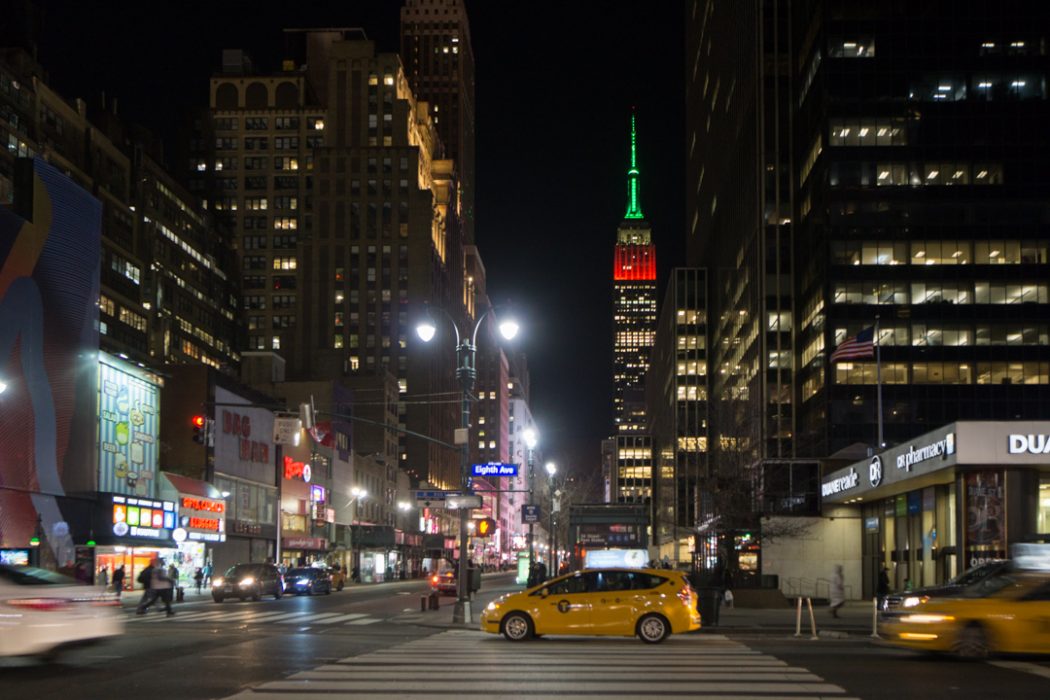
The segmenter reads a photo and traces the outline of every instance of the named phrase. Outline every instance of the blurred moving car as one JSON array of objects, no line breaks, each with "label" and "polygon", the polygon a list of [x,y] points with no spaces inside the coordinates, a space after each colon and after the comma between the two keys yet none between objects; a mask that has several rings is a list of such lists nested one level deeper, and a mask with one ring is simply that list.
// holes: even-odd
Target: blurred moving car
[{"label": "blurred moving car", "polygon": [[317,593],[331,594],[332,590],[331,578],[326,569],[314,567],[303,567],[289,570],[284,577],[285,592],[310,595]]},{"label": "blurred moving car", "polygon": [[276,600],[282,596],[284,589],[283,576],[273,564],[255,563],[251,564],[238,564],[228,569],[223,576],[212,577],[212,597],[215,602],[220,603],[227,597],[236,597],[243,601],[248,598],[258,601],[263,595],[272,595]]},{"label": "blurred moving car", "polygon": [[38,656],[51,660],[67,648],[97,643],[123,633],[124,623],[119,600],[115,594],[103,592],[98,588],[79,583],[73,579],[47,570],[26,566],[0,565],[0,656]]},{"label": "blurred moving car", "polygon": [[901,608],[911,608],[931,598],[952,596],[960,594],[965,588],[1000,574],[1008,570],[1010,564],[1010,560],[991,560],[961,573],[941,585],[925,587],[911,591],[888,594],[882,602],[882,611],[892,611]]},{"label": "blurred moving car", "polygon": [[898,612],[884,615],[877,629],[888,645],[934,652],[950,652],[962,658],[981,659],[995,653],[1050,653],[1050,574],[1009,571],[979,582],[967,588],[956,597],[930,599]]},{"label": "blurred moving car", "polygon": [[698,630],[701,625],[696,594],[683,573],[669,570],[647,569],[595,569],[573,572],[519,593],[505,595],[489,604],[481,617],[481,629],[486,632],[503,634],[508,640],[518,641],[546,634],[637,636],[646,643],[659,643],[671,634]]},{"label": "blurred moving car", "polygon": [[431,576],[431,586],[432,590],[444,595],[457,595],[457,578],[455,569],[450,569]]},{"label": "blurred moving car", "polygon": [[332,566],[327,569],[331,582],[331,586],[337,591],[342,591],[346,583],[346,575],[341,566]]}]

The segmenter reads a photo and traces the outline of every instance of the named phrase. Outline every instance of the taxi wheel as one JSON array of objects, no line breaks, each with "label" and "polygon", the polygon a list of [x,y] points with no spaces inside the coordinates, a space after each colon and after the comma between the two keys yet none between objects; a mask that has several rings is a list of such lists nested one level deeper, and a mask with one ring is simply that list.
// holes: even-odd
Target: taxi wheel
[{"label": "taxi wheel", "polygon": [[953,651],[959,658],[968,659],[983,659],[989,656],[989,646],[986,631],[978,624],[970,624],[961,630],[953,646]]},{"label": "taxi wheel", "polygon": [[534,627],[533,622],[527,614],[520,612],[512,612],[504,617],[501,624],[502,632],[506,639],[513,641],[521,641],[529,639],[534,635]]},{"label": "taxi wheel", "polygon": [[640,619],[637,626],[637,634],[642,641],[647,643],[654,644],[662,642],[669,634],[670,630],[667,620],[661,616],[656,614],[649,614]]}]

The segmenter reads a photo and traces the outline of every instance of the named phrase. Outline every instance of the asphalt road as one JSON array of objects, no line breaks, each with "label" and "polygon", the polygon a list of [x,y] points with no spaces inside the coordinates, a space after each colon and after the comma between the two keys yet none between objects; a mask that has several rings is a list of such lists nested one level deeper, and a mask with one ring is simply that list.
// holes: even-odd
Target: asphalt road
[{"label": "asphalt road", "polygon": [[[238,700],[311,697],[340,698],[504,698],[508,697],[617,699],[663,697],[831,698],[877,700],[930,700],[968,698],[1050,698],[1050,661],[1040,658],[1007,659],[981,663],[965,663],[877,646],[864,636],[812,641],[782,633],[738,634],[715,630],[675,638],[653,647],[632,639],[547,638],[519,645],[471,630],[447,630],[452,598],[443,597],[443,610],[420,613],[418,598],[428,590],[422,581],[352,587],[332,595],[216,604],[207,599],[180,604],[173,619],[157,613],[135,618],[128,605],[125,636],[103,646],[71,651],[56,664],[0,658],[0,699],[133,698],[197,700],[238,696]],[[495,594],[514,589],[510,575],[486,580],[475,604],[475,615]]]}]

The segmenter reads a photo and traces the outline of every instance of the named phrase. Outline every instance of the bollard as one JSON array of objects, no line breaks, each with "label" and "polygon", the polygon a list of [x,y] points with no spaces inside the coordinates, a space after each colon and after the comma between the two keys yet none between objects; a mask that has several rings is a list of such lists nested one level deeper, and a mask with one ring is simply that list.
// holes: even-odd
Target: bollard
[{"label": "bollard", "polygon": [[424,613],[427,609],[428,601],[428,595],[425,594],[420,597],[420,608]]},{"label": "bollard", "polygon": [[429,608],[432,610],[439,610],[440,606],[439,592],[432,592],[429,597]]},{"label": "bollard", "polygon": [[801,596],[797,598],[796,613],[796,627],[794,637],[800,637],[801,635],[802,602],[802,598]]},{"label": "bollard", "polygon": [[811,639],[814,640],[818,639],[817,631],[811,598],[806,598],[807,602],[810,620],[811,622],[811,630],[812,634]]},{"label": "bollard", "polygon": [[872,632],[870,637],[875,639],[879,639],[880,637],[877,630],[878,608],[878,597],[873,598],[872,621]]}]

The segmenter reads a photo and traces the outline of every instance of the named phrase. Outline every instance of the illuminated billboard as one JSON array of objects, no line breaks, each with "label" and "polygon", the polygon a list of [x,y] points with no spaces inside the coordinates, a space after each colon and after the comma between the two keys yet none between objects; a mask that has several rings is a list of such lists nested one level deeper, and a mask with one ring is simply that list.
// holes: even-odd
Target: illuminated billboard
[{"label": "illuminated billboard", "polygon": [[160,380],[153,375],[101,353],[99,364],[99,491],[151,497],[156,495],[157,462],[159,434]]}]

